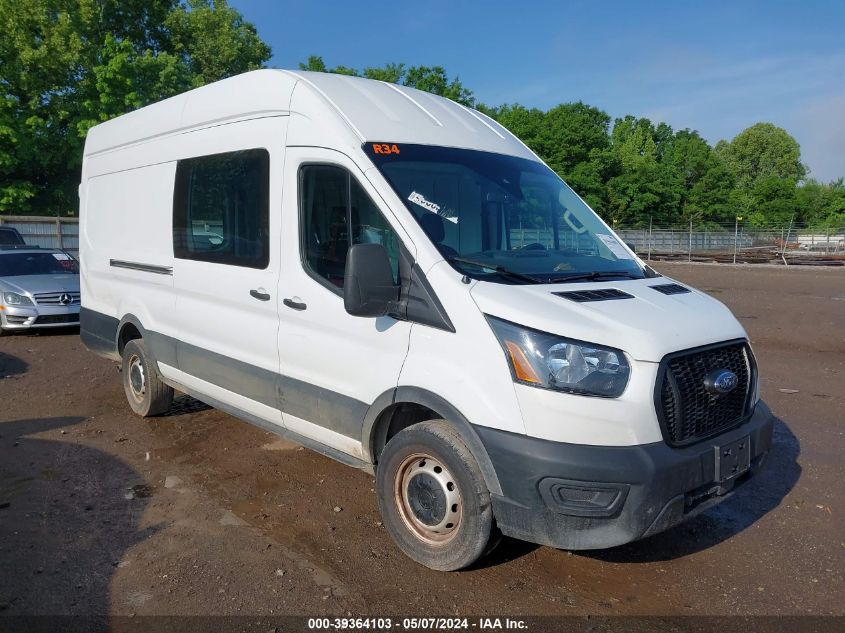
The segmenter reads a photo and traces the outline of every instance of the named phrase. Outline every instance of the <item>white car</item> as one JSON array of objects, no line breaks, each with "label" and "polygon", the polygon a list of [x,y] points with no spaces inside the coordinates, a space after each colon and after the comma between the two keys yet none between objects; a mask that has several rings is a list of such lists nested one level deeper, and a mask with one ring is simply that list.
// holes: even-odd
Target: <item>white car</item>
[{"label": "white car", "polygon": [[[455,570],[471,564],[488,550],[498,533],[566,549],[608,548],[658,533],[723,497],[762,466],[771,447],[773,419],[759,397],[757,371],[747,334],[727,308],[712,297],[655,273],[548,167],[510,132],[483,114],[431,94],[378,81],[320,73],[259,70],[200,88],[93,127],[86,140],[80,191],[83,339],[89,348],[121,363],[127,402],[142,417],[164,412],[176,389],[374,475],[384,524],[399,547],[415,560],[434,569]],[[207,225],[223,238],[216,244],[207,239]]]},{"label": "white car", "polygon": [[32,246],[9,245],[0,247],[0,335],[18,331],[79,325],[80,299],[79,272],[77,261],[65,251],[56,249],[46,249]]}]

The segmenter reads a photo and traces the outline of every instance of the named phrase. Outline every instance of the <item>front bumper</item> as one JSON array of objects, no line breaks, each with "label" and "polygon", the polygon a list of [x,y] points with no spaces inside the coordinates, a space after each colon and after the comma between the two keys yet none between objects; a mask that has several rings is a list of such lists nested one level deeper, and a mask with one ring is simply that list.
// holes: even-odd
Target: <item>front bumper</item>
[{"label": "front bumper", "polygon": [[[503,495],[492,495],[493,509],[499,528],[506,535],[532,542],[570,550],[600,549],[617,546],[660,532],[681,522],[696,512],[712,505],[755,474],[764,464],[772,443],[773,418],[767,406],[759,401],[752,416],[746,423],[721,435],[685,448],[672,448],[663,442],[623,447],[588,446],[553,442],[478,426],[476,430],[488,453],[501,485]],[[741,475],[718,482],[716,450],[748,437],[750,468]]]},{"label": "front bumper", "polygon": [[79,325],[79,305],[61,306],[47,306],[37,305],[35,306],[3,306],[0,310],[0,328],[9,331],[29,330],[35,328],[52,328]]}]

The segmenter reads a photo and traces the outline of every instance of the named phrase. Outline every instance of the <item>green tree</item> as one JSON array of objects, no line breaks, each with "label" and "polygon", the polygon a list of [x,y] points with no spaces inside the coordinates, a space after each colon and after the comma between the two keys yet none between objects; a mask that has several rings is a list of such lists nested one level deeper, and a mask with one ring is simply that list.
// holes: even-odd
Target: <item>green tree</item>
[{"label": "green tree", "polygon": [[748,212],[748,221],[753,225],[761,226],[770,225],[785,225],[790,223],[794,218],[797,207],[796,187],[793,180],[772,176],[758,178],[750,192],[750,208]]},{"label": "green tree", "polygon": [[300,62],[299,65],[300,70],[315,72],[330,72],[321,56],[310,55],[305,62]]},{"label": "green tree", "polygon": [[609,152],[610,144],[608,133],[610,118],[608,114],[597,108],[579,102],[559,105],[545,112],[535,108],[529,109],[517,104],[503,106],[493,109],[488,108],[486,112],[518,137],[571,185],[597,211],[603,212],[606,207],[606,191],[605,184],[611,171],[612,157]]},{"label": "green tree", "polygon": [[824,184],[812,179],[808,180],[796,189],[797,206],[800,220],[811,226],[827,228],[838,228],[845,227],[845,182],[841,178],[829,184]]},{"label": "green tree", "polygon": [[475,99],[472,91],[465,87],[457,77],[449,79],[444,68],[440,66],[429,67],[424,66],[409,67],[402,81],[405,85],[445,97],[462,104],[471,107],[475,105]]},{"label": "green tree", "polygon": [[715,149],[734,173],[739,187],[748,190],[753,189],[759,180],[773,177],[798,183],[806,174],[806,168],[801,162],[800,147],[797,141],[783,129],[770,123],[758,123],[740,132],[731,142],[720,141]]},{"label": "green tree", "polygon": [[171,10],[164,23],[166,28],[165,34],[169,45],[167,49],[180,57],[195,78],[195,83],[203,84],[212,82],[237,74],[260,68],[271,56],[271,48],[260,39],[254,25],[244,20],[238,11],[228,6],[226,0],[187,0],[187,4],[178,4]]},{"label": "green tree", "polygon": [[665,170],[673,180],[673,186],[677,193],[678,203],[676,217],[685,224],[691,220],[701,223],[712,222],[726,222],[733,219],[733,211],[731,207],[731,193],[735,185],[732,172],[698,133],[687,129],[678,131],[664,141],[661,161]]},{"label": "green tree", "polygon": [[488,108],[484,109],[485,114],[492,117],[518,137],[533,151],[542,157],[546,142],[544,138],[545,132],[545,112],[537,108],[530,108],[517,104],[499,106],[498,108]]},{"label": "green tree", "polygon": [[765,225],[789,223],[793,216],[800,222],[800,210],[797,205],[796,190],[797,183],[806,176],[806,167],[801,163],[799,143],[784,130],[770,123],[758,123],[740,132],[731,142],[721,141],[715,147],[716,153],[730,169],[736,180],[736,188],[730,195],[736,213],[747,217],[752,224]]},{"label": "green tree", "polygon": [[660,159],[665,150],[664,145],[671,136],[671,128],[665,125],[655,127],[649,119],[627,116],[616,120],[611,135],[612,151],[617,167],[616,174],[608,180],[608,204],[607,215],[615,223],[636,224],[645,225],[651,217],[655,224],[665,224],[674,222],[680,200],[680,193],[670,171],[666,169]]},{"label": "green tree", "polygon": [[842,229],[845,225],[845,179],[840,178],[828,185],[831,191],[831,197],[830,201],[826,207],[824,217],[819,224],[831,228]]},{"label": "green tree", "polygon": [[0,0],[0,27],[5,35],[0,41],[0,213],[63,214],[75,212],[78,204],[76,195],[84,136],[91,126],[128,111],[216,79],[260,67],[270,57],[270,50],[258,37],[254,28],[223,0],[49,0]]},{"label": "green tree", "polygon": [[388,63],[383,67],[369,67],[364,70],[363,76],[367,78],[396,84],[401,83],[406,74],[405,65],[403,64]]},{"label": "green tree", "polygon": [[561,174],[571,174],[579,164],[586,163],[594,159],[597,151],[601,152],[611,147],[608,135],[610,118],[608,114],[594,107],[578,102],[559,105],[548,110],[543,118],[542,136],[538,139],[537,151],[554,170]]},{"label": "green tree", "polygon": [[327,67],[322,57],[313,55],[308,57],[307,61],[298,65],[302,70],[359,76],[407,86],[449,98],[457,102],[470,107],[475,107],[475,99],[472,91],[464,86],[458,77],[450,78],[442,66],[417,66],[407,67],[403,64],[390,63],[382,67],[368,67],[362,72],[346,66]]},{"label": "green tree", "polygon": [[95,64],[91,67],[88,88],[80,96],[80,116],[76,122],[77,137],[81,140],[91,127],[106,120],[202,84],[201,79],[190,71],[177,54],[162,52],[155,54],[148,49],[140,52],[127,40],[117,40],[111,34],[107,34]]}]

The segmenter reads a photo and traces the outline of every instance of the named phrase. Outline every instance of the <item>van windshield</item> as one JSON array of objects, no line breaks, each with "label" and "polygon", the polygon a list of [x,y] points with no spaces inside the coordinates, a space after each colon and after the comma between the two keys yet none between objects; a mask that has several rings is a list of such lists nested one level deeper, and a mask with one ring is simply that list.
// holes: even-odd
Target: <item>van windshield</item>
[{"label": "van windshield", "polygon": [[506,283],[554,283],[568,281],[644,278],[645,273],[628,251],[566,183],[541,162],[509,156],[472,150],[422,145],[382,143],[364,143],[364,149],[443,256],[459,271],[475,278]]}]

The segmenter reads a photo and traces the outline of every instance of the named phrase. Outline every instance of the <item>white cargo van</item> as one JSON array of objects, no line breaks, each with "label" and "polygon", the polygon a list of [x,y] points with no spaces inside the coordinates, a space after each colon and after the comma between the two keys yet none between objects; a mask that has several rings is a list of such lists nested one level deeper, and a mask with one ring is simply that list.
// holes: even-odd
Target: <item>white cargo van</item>
[{"label": "white cargo van", "polygon": [[745,331],[724,305],[705,294],[661,276],[644,264],[578,196],[521,142],[491,118],[448,100],[388,83],[320,73],[260,70],[208,85],[93,127],[86,141],[80,191],[83,340],[89,348],[119,362],[130,407],[142,417],[163,413],[177,390],[376,476],[378,502],[388,531],[404,553],[423,564],[442,571],[466,567],[491,548],[499,533],[564,549],[608,548],[658,533],[727,494],[763,465],[773,438],[771,414],[759,398],[756,364]]}]

